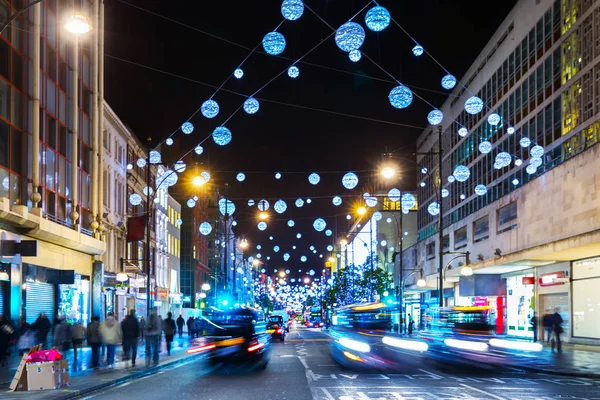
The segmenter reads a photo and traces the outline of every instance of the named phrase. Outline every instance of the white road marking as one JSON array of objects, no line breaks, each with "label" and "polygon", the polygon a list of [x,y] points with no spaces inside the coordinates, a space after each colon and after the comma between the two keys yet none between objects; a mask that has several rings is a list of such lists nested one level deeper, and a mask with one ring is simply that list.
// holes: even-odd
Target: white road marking
[{"label": "white road marking", "polygon": [[471,390],[484,394],[491,397],[492,398],[500,400],[507,400],[503,397],[501,397],[489,392],[464,384],[461,383],[460,385]]},{"label": "white road marking", "polygon": [[310,369],[309,368],[304,358],[305,357],[298,356],[298,358],[306,370]]}]

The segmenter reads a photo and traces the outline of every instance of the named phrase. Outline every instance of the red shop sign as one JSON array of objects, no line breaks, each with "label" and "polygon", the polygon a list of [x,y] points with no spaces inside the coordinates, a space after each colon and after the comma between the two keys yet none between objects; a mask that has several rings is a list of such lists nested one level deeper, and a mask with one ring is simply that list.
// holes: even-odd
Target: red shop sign
[{"label": "red shop sign", "polygon": [[539,281],[539,286],[549,286],[560,285],[564,284],[569,280],[566,277],[564,272],[560,271],[558,272],[548,273],[540,276]]},{"label": "red shop sign", "polygon": [[534,285],[535,283],[535,277],[522,277],[522,284],[525,285]]}]

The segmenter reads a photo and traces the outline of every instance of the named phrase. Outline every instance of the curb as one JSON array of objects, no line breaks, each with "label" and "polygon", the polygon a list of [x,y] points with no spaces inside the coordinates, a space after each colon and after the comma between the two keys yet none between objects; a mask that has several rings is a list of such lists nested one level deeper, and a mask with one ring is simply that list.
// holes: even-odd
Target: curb
[{"label": "curb", "polygon": [[155,374],[160,371],[168,367],[186,363],[200,358],[198,358],[191,356],[186,356],[186,357],[161,364],[149,368],[145,368],[133,373],[114,380],[105,382],[86,388],[78,389],[53,398],[56,400],[66,400],[73,399],[115,386],[146,376]]},{"label": "curb", "polygon": [[512,367],[528,371],[553,375],[557,375],[575,377],[594,379],[600,379],[600,373],[573,372],[571,371],[560,371],[548,369],[539,368],[524,366],[518,365],[520,366],[514,366]]}]

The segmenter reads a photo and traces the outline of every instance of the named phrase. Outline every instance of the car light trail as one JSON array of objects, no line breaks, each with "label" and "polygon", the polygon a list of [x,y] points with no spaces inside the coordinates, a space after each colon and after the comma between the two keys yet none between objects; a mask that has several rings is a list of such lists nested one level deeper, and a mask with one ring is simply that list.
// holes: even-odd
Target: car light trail
[{"label": "car light trail", "polygon": [[365,343],[346,338],[341,338],[340,340],[339,338],[339,343],[345,347],[349,348],[349,349],[361,352],[370,352],[371,349],[369,345]]},{"label": "car light trail", "polygon": [[417,341],[399,339],[390,337],[383,337],[382,340],[383,343],[390,346],[407,350],[411,350],[416,351],[423,352],[428,350],[428,345],[425,343]]},{"label": "car light trail", "polygon": [[489,342],[490,346],[513,350],[530,351],[539,352],[543,350],[543,346],[539,343],[535,343],[519,341],[514,341],[499,339],[491,339]]},{"label": "car light trail", "polygon": [[486,343],[477,342],[453,339],[445,339],[444,342],[447,346],[460,349],[467,350],[478,351],[483,352],[488,351],[489,347]]}]

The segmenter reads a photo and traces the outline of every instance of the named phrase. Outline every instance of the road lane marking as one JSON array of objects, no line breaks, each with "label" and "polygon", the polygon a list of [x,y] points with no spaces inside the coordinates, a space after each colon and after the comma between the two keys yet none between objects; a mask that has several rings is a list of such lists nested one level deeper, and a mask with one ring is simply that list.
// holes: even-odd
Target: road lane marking
[{"label": "road lane marking", "polygon": [[306,370],[310,369],[309,368],[306,362],[304,357],[300,356],[298,356],[298,358]]},{"label": "road lane marking", "polygon": [[498,400],[507,400],[503,397],[501,397],[494,394],[481,389],[480,389],[464,384],[461,383],[460,385],[471,390],[484,394]]}]

